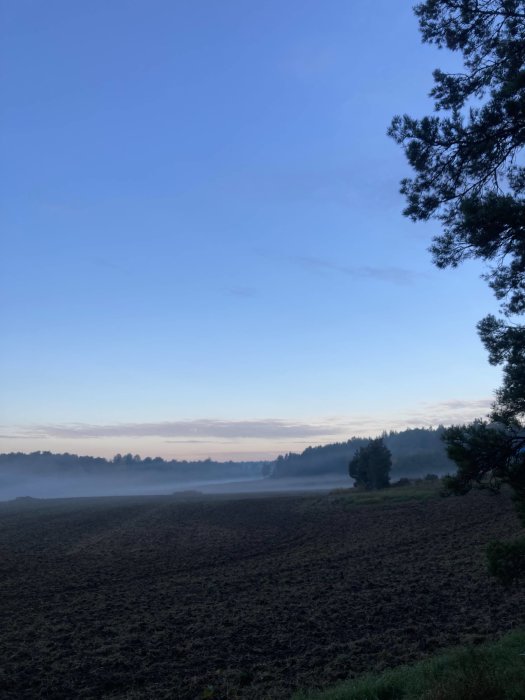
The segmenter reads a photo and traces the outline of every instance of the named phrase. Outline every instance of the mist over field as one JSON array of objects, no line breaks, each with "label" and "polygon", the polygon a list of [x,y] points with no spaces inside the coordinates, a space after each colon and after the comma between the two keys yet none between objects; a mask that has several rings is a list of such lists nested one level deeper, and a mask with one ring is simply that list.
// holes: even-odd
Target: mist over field
[{"label": "mist over field", "polygon": [[332,489],[350,486],[352,482],[348,477],[338,478],[335,474],[324,477],[295,477],[275,479],[262,476],[255,466],[251,474],[235,477],[188,479],[183,480],[164,475],[143,473],[132,475],[109,475],[105,476],[85,474],[69,475],[46,474],[42,476],[3,469],[0,476],[0,501],[27,497],[44,499],[51,498],[66,498],[104,496],[163,495],[172,494],[190,498],[210,494],[266,494],[288,492],[328,491]]},{"label": "mist over field", "polygon": [[177,463],[173,464],[162,460],[160,464],[150,460],[152,464],[130,460],[129,464],[95,458],[72,455],[55,455],[51,453],[35,453],[30,455],[16,454],[0,455],[0,501],[19,497],[48,498],[166,494],[177,492],[189,492],[196,488],[214,489],[218,485],[231,484],[232,490],[238,482],[248,484],[261,480],[261,465],[257,463],[215,463],[211,462]]},{"label": "mist over field", "polygon": [[349,479],[296,478],[284,479],[277,481],[260,477],[255,477],[248,479],[238,479],[211,481],[176,482],[168,481],[153,484],[138,480],[110,479],[100,479],[89,477],[48,477],[19,480],[2,477],[0,484],[0,501],[8,501],[13,499],[29,497],[39,499],[156,495],[172,495],[188,498],[194,498],[203,495],[221,494],[238,495],[264,495],[299,492],[322,492],[340,488],[350,487],[352,483]]},{"label": "mist over field", "polygon": [[[0,501],[27,496],[35,498],[58,498],[65,497],[182,494],[190,495],[219,493],[258,494],[297,491],[327,491],[332,489],[352,486],[353,482],[348,473],[349,461],[357,451],[369,443],[368,439],[353,438],[344,442],[307,448],[300,453],[287,453],[270,462],[220,462],[209,459],[194,462],[142,457],[135,455],[117,455],[110,460],[104,458],[45,452],[0,454]],[[441,441],[442,428],[432,429],[415,429],[385,434],[384,439],[393,456],[392,478],[419,478],[430,474],[443,475],[452,469]]]}]

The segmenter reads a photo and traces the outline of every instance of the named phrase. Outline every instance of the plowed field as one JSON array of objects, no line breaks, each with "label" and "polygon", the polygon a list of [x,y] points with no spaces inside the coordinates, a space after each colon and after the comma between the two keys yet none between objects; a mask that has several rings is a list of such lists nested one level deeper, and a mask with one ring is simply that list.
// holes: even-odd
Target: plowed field
[{"label": "plowed field", "polygon": [[440,647],[491,638],[525,621],[524,589],[506,592],[485,573],[484,548],[488,541],[520,532],[509,499],[473,493],[467,497],[381,505],[350,506],[340,497],[210,498],[184,501],[163,497],[0,503],[0,697],[5,699],[142,698],[162,699],[225,698],[286,698],[298,687],[320,686],[366,671],[422,658]]}]

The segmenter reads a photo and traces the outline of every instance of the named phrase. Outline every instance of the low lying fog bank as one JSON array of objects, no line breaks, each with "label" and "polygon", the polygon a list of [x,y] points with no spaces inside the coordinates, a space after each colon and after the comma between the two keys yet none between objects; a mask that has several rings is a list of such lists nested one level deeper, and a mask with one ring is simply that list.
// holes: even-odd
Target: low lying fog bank
[{"label": "low lying fog bank", "polygon": [[148,483],[125,479],[119,479],[80,477],[64,477],[54,477],[30,478],[22,480],[7,479],[3,476],[0,482],[0,501],[7,501],[22,497],[43,498],[62,498],[112,496],[164,495],[191,492],[195,495],[228,494],[255,494],[316,491],[327,491],[337,488],[349,488],[353,482],[349,479],[338,479],[332,476],[328,477],[294,478],[276,480],[263,477],[230,479],[207,481],[164,482]]},{"label": "low lying fog bank", "polygon": [[[50,498],[88,496],[161,495],[191,491],[207,494],[278,493],[300,491],[325,491],[352,486],[352,481],[348,476],[348,465],[355,452],[369,444],[369,439],[355,437],[343,442],[306,448],[301,454],[289,453],[280,456],[274,461],[260,461],[220,462],[210,459],[192,461],[116,454],[112,459],[71,454],[54,454],[50,452],[16,453],[0,454],[0,500],[10,500],[17,497]],[[431,475],[441,476],[455,471],[455,466],[447,457],[442,437],[444,427],[434,429],[409,429],[384,435],[384,443],[392,455],[392,480],[422,478]]]},{"label": "low lying fog bank", "polygon": [[353,485],[353,481],[349,478],[339,478],[333,475],[328,475],[325,477],[295,477],[275,479],[264,478],[250,481],[240,481],[236,483],[230,482],[221,482],[214,485],[195,485],[195,489],[199,490],[203,493],[277,493],[290,492],[329,491],[340,488],[349,488]]}]

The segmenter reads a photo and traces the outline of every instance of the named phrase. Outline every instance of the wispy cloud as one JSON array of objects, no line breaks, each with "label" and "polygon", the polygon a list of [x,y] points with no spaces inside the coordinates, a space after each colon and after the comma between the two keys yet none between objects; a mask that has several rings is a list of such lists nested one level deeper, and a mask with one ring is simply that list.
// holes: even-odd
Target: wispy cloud
[{"label": "wispy cloud", "polygon": [[485,418],[490,411],[494,398],[486,398],[475,400],[458,400],[454,399],[431,403],[422,402],[421,407],[413,417],[422,421],[421,425],[436,425],[440,423],[444,425],[467,423],[479,418]]},{"label": "wispy cloud", "polygon": [[239,440],[225,439],[206,439],[165,439],[164,442],[166,444],[174,444],[178,445],[189,444],[196,444],[201,445],[210,444],[223,446],[224,445],[233,444],[237,444]]},{"label": "wispy cloud", "polygon": [[[299,450],[306,446],[345,441],[352,437],[372,437],[385,431],[468,423],[477,418],[486,417],[492,402],[491,398],[469,400],[451,399],[435,402],[421,402],[411,409],[403,409],[398,412],[328,416],[304,420],[277,418],[254,420],[233,420],[203,419],[180,421],[98,424],[79,423],[2,426],[1,439],[18,440],[17,449],[25,450],[27,445],[38,449],[38,443],[46,441],[46,449],[65,449],[74,441],[88,440],[94,448],[83,447],[89,450],[95,449],[93,440],[97,440],[101,451],[104,444],[109,454],[118,440],[123,441],[138,439],[143,445],[150,441],[183,445],[198,447],[200,443],[210,456],[225,454],[235,455],[228,446],[235,443],[246,450],[270,450],[276,454],[287,451],[296,445]],[[195,455],[201,454],[191,450],[187,454]]]},{"label": "wispy cloud", "polygon": [[424,275],[415,271],[404,268],[392,266],[379,267],[371,266],[357,266],[343,265],[324,259],[313,256],[291,255],[293,256],[283,256],[287,261],[311,270],[323,270],[334,271],[343,275],[355,278],[366,278],[399,285],[407,285],[412,284],[421,279]]},{"label": "wispy cloud", "polygon": [[494,399],[484,398],[486,399],[472,400],[459,400],[455,399],[433,403],[423,403],[423,406],[433,407],[434,409],[438,409],[454,411],[471,410],[481,410],[488,411]]},{"label": "wispy cloud", "polygon": [[104,257],[98,256],[88,258],[88,261],[93,265],[98,267],[107,268],[128,274],[130,271],[120,264],[114,262]]},{"label": "wispy cloud", "polygon": [[189,438],[195,439],[206,438],[249,438],[268,439],[299,438],[336,435],[340,432],[340,426],[327,423],[309,423],[278,419],[248,420],[230,420],[201,419],[186,421],[170,421],[155,423],[129,423],[100,425],[80,423],[56,425],[43,425],[31,426],[27,432],[32,436],[39,435],[43,437],[68,439],[83,438],[132,437]]},{"label": "wispy cloud", "polygon": [[254,298],[257,296],[257,292],[256,288],[248,286],[231,286],[224,289],[224,291],[229,295],[242,298]]}]

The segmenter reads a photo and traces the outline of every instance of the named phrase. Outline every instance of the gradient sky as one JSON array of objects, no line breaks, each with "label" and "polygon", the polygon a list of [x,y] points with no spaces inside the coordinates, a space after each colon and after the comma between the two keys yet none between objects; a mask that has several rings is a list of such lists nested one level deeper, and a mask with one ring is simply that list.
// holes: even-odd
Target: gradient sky
[{"label": "gradient sky", "polygon": [[486,414],[500,371],[489,366],[474,324],[497,307],[475,263],[450,272],[433,269],[427,249],[438,223],[414,224],[403,217],[399,180],[409,172],[400,148],[385,135],[393,114],[407,112],[416,117],[431,112],[432,69],[457,69],[457,57],[421,43],[410,0],[263,0],[89,0],[1,0],[2,236],[1,451],[53,450],[102,455],[126,452],[173,457],[257,458],[390,428],[455,422]]}]

